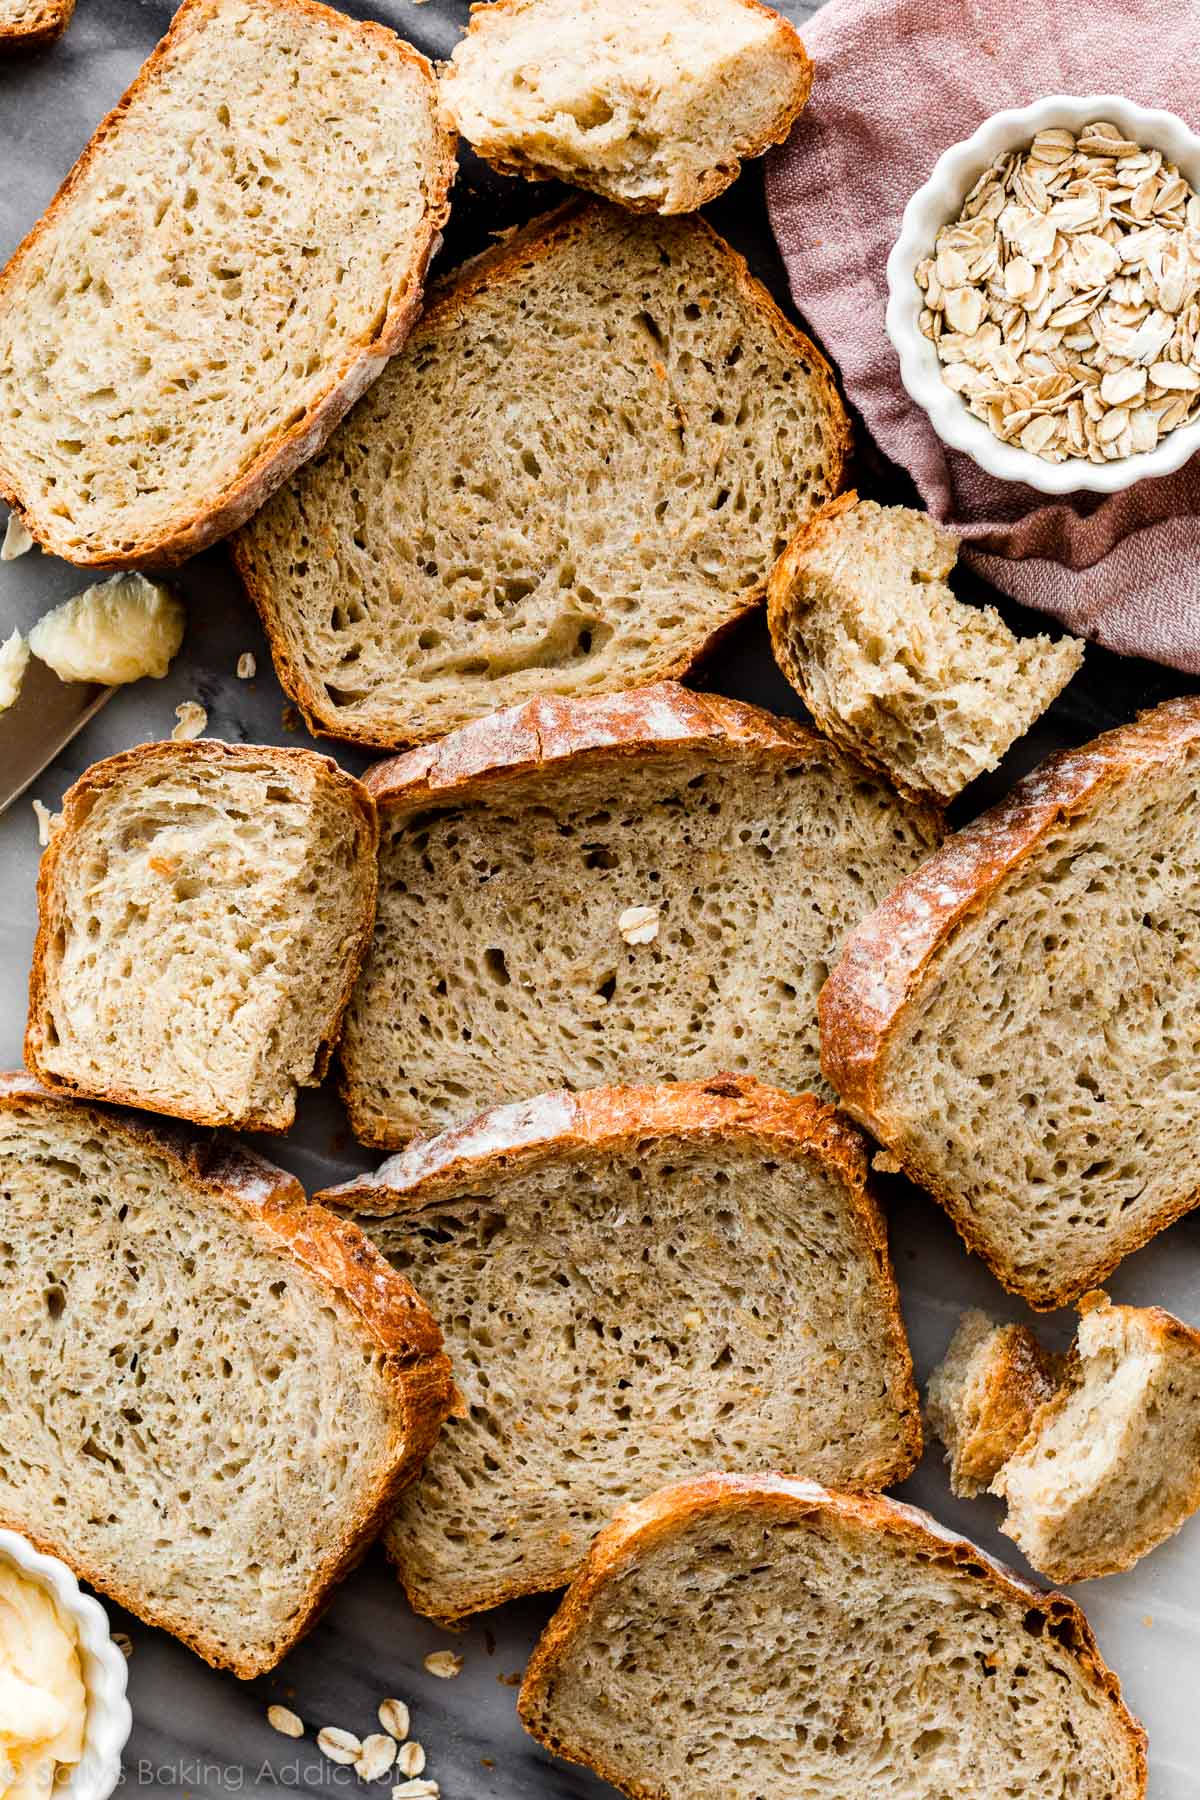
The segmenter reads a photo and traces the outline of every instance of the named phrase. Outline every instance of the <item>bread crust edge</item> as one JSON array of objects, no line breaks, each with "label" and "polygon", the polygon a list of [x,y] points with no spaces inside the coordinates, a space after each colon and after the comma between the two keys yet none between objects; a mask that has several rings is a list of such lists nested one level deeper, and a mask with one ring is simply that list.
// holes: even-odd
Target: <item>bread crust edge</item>
[{"label": "bread crust edge", "polygon": [[16,55],[46,47],[62,36],[71,21],[77,0],[45,0],[43,7],[44,18],[29,27],[14,25],[0,25],[0,56]]}]

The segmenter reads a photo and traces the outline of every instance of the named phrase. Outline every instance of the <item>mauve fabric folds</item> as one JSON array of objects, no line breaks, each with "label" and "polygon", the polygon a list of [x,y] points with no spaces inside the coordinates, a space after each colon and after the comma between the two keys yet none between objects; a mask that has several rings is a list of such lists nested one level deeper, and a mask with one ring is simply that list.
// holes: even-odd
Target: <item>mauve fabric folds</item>
[{"label": "mauve fabric folds", "polygon": [[910,472],[930,512],[964,537],[963,560],[1002,591],[1117,652],[1148,657],[1200,674],[1200,456],[1175,473],[1114,495],[1051,497],[988,475],[961,453],[947,449],[901,385],[897,359],[885,331],[886,263],[908,197],[926,181],[938,156],[995,112],[1055,93],[1119,93],[1142,105],[1167,108],[1200,130],[1200,20],[1193,5],[1168,7],[1146,0],[830,0],[804,29],[805,42],[817,68],[812,98],[787,144],[772,153],[767,166],[767,203],[796,304],[838,365],[847,394],[883,452]]}]

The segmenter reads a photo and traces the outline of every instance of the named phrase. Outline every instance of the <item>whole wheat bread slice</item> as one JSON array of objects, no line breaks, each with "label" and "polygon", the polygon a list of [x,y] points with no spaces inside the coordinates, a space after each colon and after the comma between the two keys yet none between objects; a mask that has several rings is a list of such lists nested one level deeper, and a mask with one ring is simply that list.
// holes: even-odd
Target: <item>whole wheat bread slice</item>
[{"label": "whole wheat bread slice", "polygon": [[608,699],[540,701],[513,708],[369,771],[365,779],[381,811],[380,898],[374,938],[348,1011],[340,1054],[350,1118],[360,1141],[389,1148],[494,1104],[552,1089],[748,1072],[792,1092],[819,1083],[815,1005],[818,990],[848,928],[940,840],[940,818],[911,805],[807,729],[732,701],[663,684]]},{"label": "whole wheat bread slice", "polygon": [[812,1096],[790,1097],[746,1079],[553,1093],[486,1113],[468,1125],[416,1144],[369,1176],[318,1196],[329,1206],[350,1211],[396,1269],[413,1279],[446,1327],[464,1410],[448,1423],[419,1483],[406,1492],[384,1538],[413,1606],[445,1621],[571,1580],[594,1534],[618,1506],[690,1472],[718,1466],[754,1469],[800,1466],[849,1486],[877,1489],[907,1477],[921,1451],[919,1411],[882,1216],[869,1190],[864,1140]]},{"label": "whole wheat bread slice", "polygon": [[957,600],[945,581],[957,559],[958,539],[926,514],[906,507],[883,507],[850,491],[830,503],[800,528],[773,571],[768,586],[768,618],[775,657],[820,727],[860,759],[891,777],[901,791],[944,805],[978,776],[997,767],[1004,753],[1047,707],[1082,665],[1084,645],[1073,637],[1017,639],[994,608],[969,606]]},{"label": "whole wheat bread slice", "polygon": [[64,33],[74,12],[75,0],[0,0],[0,56],[42,47],[54,41]]},{"label": "whole wheat bread slice", "polygon": [[1061,1360],[1047,1353],[1029,1328],[1018,1324],[999,1325],[978,1309],[964,1313],[942,1361],[933,1372],[927,1388],[927,1417],[930,1427],[945,1446],[952,1490],[959,1497],[974,1497],[983,1492],[1024,1439],[1038,1408],[1051,1398],[1062,1375]]},{"label": "whole wheat bread slice", "polygon": [[535,1648],[518,1700],[522,1723],[550,1750],[593,1768],[634,1800],[706,1800],[733,1793],[773,1800],[958,1800],[1141,1800],[1146,1784],[1145,1735],[1122,1703],[1117,1678],[1105,1667],[1084,1616],[1067,1596],[1040,1592],[914,1507],[781,1476],[710,1475],[672,1486],[622,1511],[597,1539],[585,1566]]},{"label": "whole wheat bread slice", "polygon": [[370,795],[329,759],[306,751],[195,741],[144,744],[91,767],[63,797],[63,822],[42,859],[25,1057],[28,1066],[53,1087],[205,1123],[283,1132],[293,1123],[298,1088],[320,1084],[373,923],[378,832]]},{"label": "whole wheat bread slice", "polygon": [[0,1077],[0,1385],[4,1454],[0,1461],[0,1522],[24,1533],[138,1616],[173,1633],[213,1664],[247,1678],[272,1667],[314,1620],[335,1583],[357,1561],[427,1452],[453,1397],[438,1329],[418,1297],[353,1226],[306,1202],[297,1181],[264,1160],[128,1115],[63,1099],[18,1075]]},{"label": "whole wheat bread slice", "polygon": [[453,161],[429,63],[390,32],[309,0],[184,0],[167,34],[113,112],[102,122],[50,207],[0,275],[0,490],[44,547],[78,564],[125,567],[176,562],[236,527],[320,444],[401,343],[419,310],[424,274],[446,213]]},{"label": "whole wheat bread slice", "polygon": [[907,879],[851,936],[820,1000],[823,1068],[844,1104],[945,1207],[968,1245],[984,1256],[1000,1280],[1039,1308],[1055,1308],[1093,1286],[1127,1254],[1199,1201],[1194,1148],[1200,1121],[1200,1092],[1192,1074],[1200,1043],[1200,699],[1173,700],[1081,748],[1053,757]]},{"label": "whole wheat bread slice", "polygon": [[1084,1297],[1078,1334],[1062,1388],[1035,1413],[1023,1444],[996,1474],[991,1490],[1008,1498],[1008,1514],[1000,1528],[1017,1542],[1032,1566],[1053,1579],[1074,1582],[1124,1571],[1175,1533],[1200,1506],[1200,1332],[1161,1309],[1111,1305],[1101,1292]]},{"label": "whole wheat bread slice", "polygon": [[280,679],[315,731],[385,747],[428,740],[495,709],[543,694],[603,694],[685,672],[721,632],[763,599],[768,572],[798,522],[838,490],[849,441],[849,425],[826,362],[703,220],[641,220],[596,202],[573,202],[496,246],[441,287],[409,343],[326,448],[234,541],[236,563],[270,637]]},{"label": "whole wheat bread slice", "polygon": [[719,195],[740,172],[741,162],[784,140],[809,95],[813,68],[792,25],[757,0],[627,0],[617,9],[603,0],[499,0],[472,6],[468,34],[456,47],[440,81],[443,100],[458,130],[484,158],[506,174],[562,179],[636,210],[670,214],[691,211]]}]

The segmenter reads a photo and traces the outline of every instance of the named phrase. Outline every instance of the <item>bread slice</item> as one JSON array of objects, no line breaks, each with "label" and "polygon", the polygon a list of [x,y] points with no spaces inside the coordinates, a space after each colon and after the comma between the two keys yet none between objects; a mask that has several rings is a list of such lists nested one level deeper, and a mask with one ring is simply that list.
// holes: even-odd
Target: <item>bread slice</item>
[{"label": "bread slice", "polygon": [[999,1325],[978,1309],[964,1312],[943,1360],[931,1376],[927,1391],[927,1419],[946,1450],[952,1490],[959,1497],[974,1497],[983,1492],[1026,1436],[1036,1410],[1052,1397],[1061,1374],[1061,1359],[1052,1358],[1027,1327],[1015,1324]]},{"label": "bread slice", "polygon": [[42,47],[54,41],[64,33],[74,12],[75,0],[0,0],[0,55]]},{"label": "bread slice", "polygon": [[945,804],[980,774],[996,768],[1008,747],[1029,728],[1082,665],[1085,645],[1072,638],[1016,638],[994,608],[963,605],[945,583],[957,557],[957,539],[926,514],[904,507],[884,507],[850,492],[833,501],[800,528],[770,576],[768,617],[775,658],[821,728],[867,764],[890,776],[902,792]]},{"label": "bread slice", "polygon": [[297,1090],[322,1080],[373,922],[378,833],[373,804],[362,786],[327,758],[304,751],[193,741],[144,744],[91,767],[63,798],[63,823],[42,859],[38,888],[39,915],[25,1049],[27,1065],[52,1087],[198,1121],[282,1132],[293,1122]]},{"label": "bread slice", "polygon": [[1118,1679],[1105,1667],[1084,1616],[1067,1596],[1037,1590],[914,1507],[779,1476],[711,1475],[680,1483],[622,1511],[598,1537],[583,1570],[543,1634],[526,1671],[518,1705],[524,1727],[556,1753],[591,1766],[633,1800],[710,1800],[718,1794],[851,1800],[933,1800],[969,1795],[972,1800],[1140,1800],[1146,1785],[1145,1734],[1121,1702]]},{"label": "bread slice", "polygon": [[1200,698],[1173,700],[1081,748],[1051,758],[901,885],[850,937],[820,1001],[823,1068],[844,1104],[945,1207],[970,1248],[983,1255],[1002,1282],[1038,1308],[1054,1308],[1088,1290],[1131,1251],[1200,1201],[1193,1146],[1200,1123],[1200,1090],[1191,1075],[1200,1045],[1200,795]]},{"label": "bread slice", "polygon": [[1063,1387],[1035,1414],[1026,1440],[997,1473],[991,1490],[1008,1498],[1008,1514],[1000,1529],[1016,1541],[1032,1565],[1052,1579],[1075,1582],[1124,1571],[1176,1532],[1200,1506],[1200,1332],[1161,1309],[1111,1305],[1103,1293],[1093,1293],[1081,1305],[1081,1323]]},{"label": "bread slice", "polygon": [[564,180],[638,211],[672,214],[692,211],[720,194],[738,175],[742,160],[785,140],[811,89],[812,68],[798,34],[784,18],[754,0],[626,0],[618,9],[602,0],[497,0],[472,6],[468,34],[456,47],[440,81],[443,100],[459,132],[493,165],[507,174]]},{"label": "bread slice", "polygon": [[467,727],[434,746],[376,766],[365,779],[381,810],[380,899],[375,934],[347,1015],[341,1051],[345,1099],[361,1142],[393,1148],[421,1130],[453,1124],[494,1103],[552,1089],[748,1072],[792,1092],[819,1082],[815,995],[849,927],[940,839],[939,816],[899,802],[891,789],[804,728],[726,699],[661,684],[611,699],[537,701]]},{"label": "bread slice", "polygon": [[827,363],[703,220],[640,220],[597,203],[574,202],[529,226],[462,270],[439,291],[409,344],[331,443],[235,540],[236,563],[267,628],[281,681],[316,731],[383,747],[428,740],[497,709],[541,694],[606,694],[688,670],[718,635],[764,598],[767,574],[796,523],[839,489],[850,430]]},{"label": "bread slice", "polygon": [[0,274],[0,490],[45,548],[80,565],[123,568],[177,562],[235,528],[315,449],[400,345],[419,311],[425,269],[444,221],[454,162],[429,63],[390,32],[309,0],[183,0],[166,35],[114,111],[102,122],[49,209]]},{"label": "bread slice", "polygon": [[872,1489],[906,1478],[921,1453],[919,1408],[882,1217],[868,1187],[865,1142],[813,1096],[790,1097],[748,1079],[554,1093],[491,1111],[467,1126],[415,1144],[372,1176],[325,1192],[324,1203],[351,1211],[395,1268],[413,1278],[446,1328],[465,1409],[447,1427],[419,1483],[406,1492],[384,1538],[413,1606],[446,1622],[527,1593],[566,1585],[614,1508],[689,1472],[720,1466],[752,1469],[803,1466],[824,1479]]},{"label": "bread slice", "polygon": [[0,1399],[5,1453],[0,1460],[0,1522],[25,1534],[145,1621],[171,1631],[211,1663],[248,1677],[273,1667],[314,1619],[335,1583],[357,1561],[432,1444],[454,1394],[439,1331],[416,1294],[354,1227],[307,1203],[296,1180],[260,1158],[127,1115],[57,1097],[24,1075],[0,1076]]}]

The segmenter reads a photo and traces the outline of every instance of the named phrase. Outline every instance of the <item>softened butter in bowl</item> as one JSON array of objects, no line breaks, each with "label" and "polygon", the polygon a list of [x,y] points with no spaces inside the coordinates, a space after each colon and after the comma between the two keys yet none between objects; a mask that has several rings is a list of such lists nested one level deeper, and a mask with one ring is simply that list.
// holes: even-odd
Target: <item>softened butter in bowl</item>
[{"label": "softened butter in bowl", "polygon": [[88,1701],[73,1622],[61,1614],[49,1590],[10,1563],[0,1562],[0,1800],[34,1800],[51,1792],[64,1765],[78,1765],[83,1753]]},{"label": "softened butter in bowl", "polygon": [[81,1593],[72,1571],[57,1558],[40,1553],[21,1534],[0,1528],[0,1800],[107,1800],[120,1780],[121,1754],[133,1723],[126,1695],[127,1661],[112,1640],[105,1611],[95,1599]]}]

